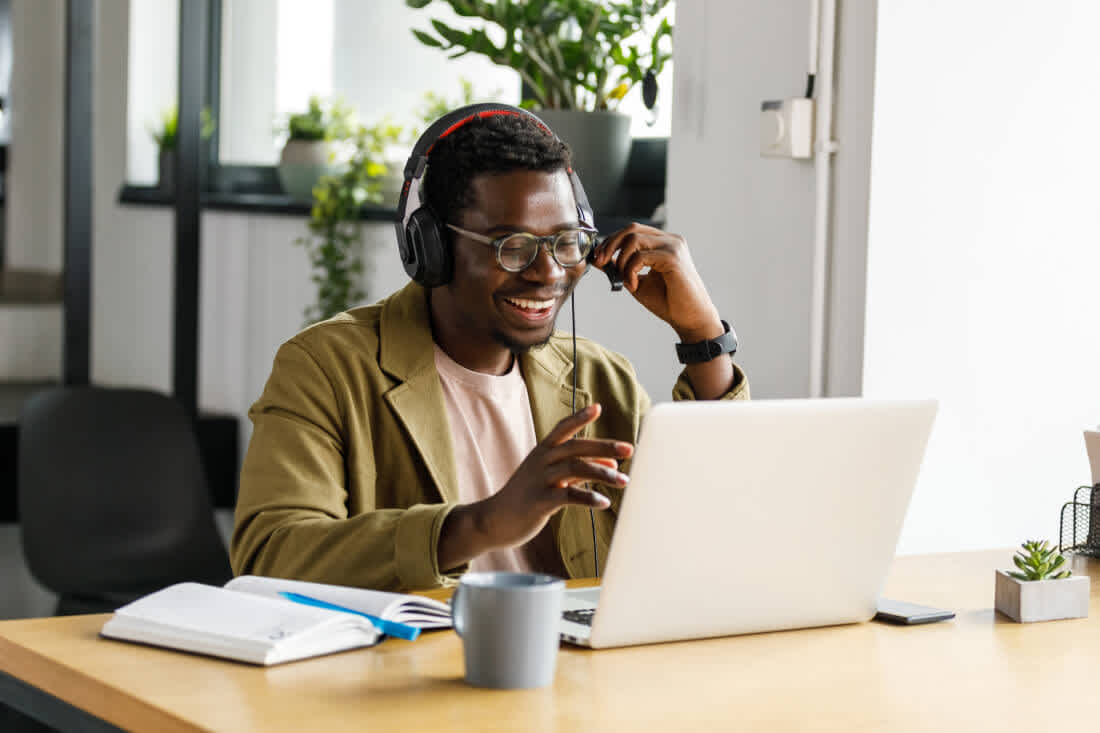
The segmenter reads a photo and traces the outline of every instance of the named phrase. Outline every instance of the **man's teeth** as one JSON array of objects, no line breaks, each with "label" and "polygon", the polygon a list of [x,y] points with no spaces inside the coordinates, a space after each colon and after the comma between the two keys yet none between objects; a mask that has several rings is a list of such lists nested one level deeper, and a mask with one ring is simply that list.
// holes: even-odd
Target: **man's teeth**
[{"label": "man's teeth", "polygon": [[533,300],[518,298],[506,298],[506,301],[518,307],[529,310],[544,310],[552,307],[555,301],[551,300]]}]

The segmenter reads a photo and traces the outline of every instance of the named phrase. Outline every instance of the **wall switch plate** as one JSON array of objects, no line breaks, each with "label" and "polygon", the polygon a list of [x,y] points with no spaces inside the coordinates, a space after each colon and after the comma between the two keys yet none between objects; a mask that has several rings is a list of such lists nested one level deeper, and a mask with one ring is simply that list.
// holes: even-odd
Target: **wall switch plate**
[{"label": "wall switch plate", "polygon": [[813,153],[813,100],[808,98],[795,98],[793,99],[764,101],[761,105],[760,134],[760,152],[762,156],[771,157],[810,158]]}]

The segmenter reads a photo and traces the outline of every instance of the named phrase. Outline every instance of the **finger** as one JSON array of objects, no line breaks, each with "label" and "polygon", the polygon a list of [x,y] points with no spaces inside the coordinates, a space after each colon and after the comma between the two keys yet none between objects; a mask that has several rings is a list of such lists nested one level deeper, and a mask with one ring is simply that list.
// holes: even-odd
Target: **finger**
[{"label": "finger", "polygon": [[624,267],[634,253],[643,247],[644,241],[634,230],[626,230],[623,234],[617,247],[616,265],[625,280],[625,274]]},{"label": "finger", "polygon": [[579,432],[587,425],[595,421],[602,412],[602,406],[598,403],[583,408],[572,415],[560,421],[550,432],[542,442],[547,446],[557,446],[570,440],[575,434]]},{"label": "finger", "polygon": [[663,248],[639,250],[635,251],[625,260],[620,260],[620,270],[624,283],[631,292],[637,289],[640,277],[647,267],[662,272],[667,272],[673,269],[676,263],[676,254],[670,250]]},{"label": "finger", "polygon": [[580,438],[574,438],[547,451],[546,458],[547,464],[573,457],[625,459],[630,457],[633,452],[633,446],[629,443],[608,439]]},{"label": "finger", "polygon": [[565,503],[586,506],[596,509],[607,509],[610,505],[610,499],[604,495],[598,492],[575,486],[570,486],[566,488]]},{"label": "finger", "polygon": [[595,264],[602,267],[615,258],[618,251],[631,234],[643,234],[658,236],[665,234],[660,230],[637,222],[633,222],[627,226],[613,233],[604,239],[600,244],[595,259]]},{"label": "finger", "polygon": [[628,484],[629,480],[628,476],[613,468],[580,458],[572,458],[566,461],[561,461],[550,466],[546,475],[548,483],[553,486],[561,486],[563,482],[567,484],[594,481],[622,488]]}]

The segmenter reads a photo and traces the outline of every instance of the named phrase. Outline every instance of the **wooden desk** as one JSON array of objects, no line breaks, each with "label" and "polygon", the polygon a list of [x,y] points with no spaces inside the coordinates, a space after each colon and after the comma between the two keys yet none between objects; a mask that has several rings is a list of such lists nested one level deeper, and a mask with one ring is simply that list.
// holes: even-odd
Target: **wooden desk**
[{"label": "wooden desk", "polygon": [[[1100,689],[1100,561],[1074,558],[1074,569],[1093,577],[1090,619],[1020,625],[993,612],[994,568],[1009,566],[1009,550],[899,558],[884,589],[887,596],[955,609],[956,620],[924,626],[898,627],[875,623],[600,651],[563,647],[554,687],[530,691],[486,691],[465,686],[460,641],[451,631],[425,634],[415,644],[391,639],[376,647],[266,669],[97,638],[106,615],[0,622],[0,670],[117,726],[136,731],[489,730],[559,731],[705,729],[950,731],[957,730],[1093,730],[1098,722],[1095,701]],[[814,571],[812,565],[788,572]]]}]

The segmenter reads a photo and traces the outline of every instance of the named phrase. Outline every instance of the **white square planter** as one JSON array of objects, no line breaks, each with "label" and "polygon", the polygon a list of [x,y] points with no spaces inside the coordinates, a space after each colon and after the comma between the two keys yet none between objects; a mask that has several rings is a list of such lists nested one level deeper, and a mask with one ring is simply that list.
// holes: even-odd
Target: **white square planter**
[{"label": "white square planter", "polygon": [[1087,617],[1089,608],[1090,578],[1084,575],[1073,575],[1068,578],[1038,581],[1020,581],[1002,570],[996,570],[995,605],[996,609],[1018,622],[1032,622]]}]

